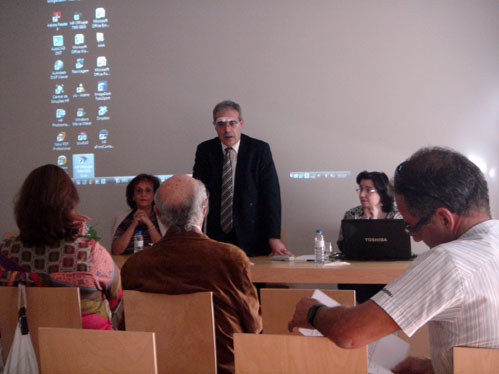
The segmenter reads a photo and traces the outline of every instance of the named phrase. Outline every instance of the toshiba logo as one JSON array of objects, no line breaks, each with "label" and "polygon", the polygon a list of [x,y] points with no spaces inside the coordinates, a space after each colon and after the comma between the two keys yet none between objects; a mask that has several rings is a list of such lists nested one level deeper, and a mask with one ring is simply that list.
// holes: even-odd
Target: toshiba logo
[{"label": "toshiba logo", "polygon": [[388,239],[385,237],[382,237],[378,238],[364,238],[365,242],[388,242]]}]

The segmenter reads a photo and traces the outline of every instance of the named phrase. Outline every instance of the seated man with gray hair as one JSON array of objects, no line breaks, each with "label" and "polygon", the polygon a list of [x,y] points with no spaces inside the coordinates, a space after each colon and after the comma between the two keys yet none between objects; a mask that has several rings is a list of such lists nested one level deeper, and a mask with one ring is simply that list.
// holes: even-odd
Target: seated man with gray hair
[{"label": "seated man with gray hair", "polygon": [[218,373],[234,373],[233,345],[233,336],[234,332],[257,333],[261,330],[258,296],[250,278],[250,261],[244,252],[237,246],[212,240],[202,233],[201,228],[207,209],[208,202],[206,190],[203,183],[186,175],[175,175],[164,182],[156,192],[155,201],[160,220],[169,228],[164,237],[150,248],[136,254],[127,260],[121,271],[123,288],[147,292],[171,294],[183,294],[208,291],[213,292],[216,333],[217,359]]},{"label": "seated man with gray hair", "polygon": [[394,179],[394,190],[398,208],[406,223],[406,231],[417,242],[422,241],[431,249],[419,256],[401,276],[387,285],[369,300],[357,306],[328,308],[312,298],[304,298],[297,305],[294,316],[287,327],[314,327],[341,347],[348,348],[360,347],[400,329],[410,336],[427,323],[430,337],[431,360],[411,357],[391,369],[394,374],[451,374],[453,370],[453,347],[460,346],[491,348],[499,348],[499,221],[491,218],[487,183],[480,169],[463,155],[450,149],[434,147],[421,149],[396,168]]}]

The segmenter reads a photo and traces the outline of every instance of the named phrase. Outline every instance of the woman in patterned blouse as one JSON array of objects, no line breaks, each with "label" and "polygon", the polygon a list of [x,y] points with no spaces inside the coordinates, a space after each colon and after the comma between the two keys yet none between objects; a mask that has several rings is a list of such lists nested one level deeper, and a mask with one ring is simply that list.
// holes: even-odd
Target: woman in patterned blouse
[{"label": "woman in patterned blouse", "polygon": [[19,236],[4,240],[0,245],[0,286],[11,286],[22,280],[30,286],[78,287],[80,291],[82,319],[82,327],[92,329],[112,329],[111,316],[118,308],[122,295],[120,273],[107,250],[96,241],[87,239],[81,235],[84,223],[88,218],[75,212],[79,199],[78,193],[73,183],[65,171],[54,165],[44,165],[32,171],[26,179],[18,195],[15,205],[15,218],[20,231]]}]

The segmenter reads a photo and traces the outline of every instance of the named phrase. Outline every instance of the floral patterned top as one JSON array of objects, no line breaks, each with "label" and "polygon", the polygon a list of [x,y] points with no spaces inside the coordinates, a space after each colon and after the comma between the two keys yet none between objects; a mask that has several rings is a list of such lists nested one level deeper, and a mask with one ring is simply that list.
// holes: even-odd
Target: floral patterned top
[{"label": "floral patterned top", "polygon": [[72,242],[64,242],[55,247],[40,246],[36,247],[25,247],[18,237],[6,239],[0,243],[0,286],[15,286],[18,280],[26,281],[27,286],[35,286],[78,287],[80,291],[82,318],[82,327],[90,329],[112,329],[111,315],[118,305],[122,297],[122,291],[120,273],[107,250],[97,242],[80,238]]}]

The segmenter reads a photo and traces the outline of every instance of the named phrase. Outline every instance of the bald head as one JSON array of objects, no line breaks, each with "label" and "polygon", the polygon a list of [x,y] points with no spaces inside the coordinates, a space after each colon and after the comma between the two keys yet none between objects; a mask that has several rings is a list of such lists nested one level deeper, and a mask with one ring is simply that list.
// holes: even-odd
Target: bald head
[{"label": "bald head", "polygon": [[157,191],[155,197],[155,202],[159,215],[161,221],[167,226],[169,230],[178,231],[189,231],[196,227],[200,227],[203,221],[207,204],[207,197],[206,190],[202,182],[184,174],[185,175],[176,175],[163,182]]},{"label": "bald head", "polygon": [[159,188],[157,193],[158,197],[161,201],[165,202],[171,205],[178,205],[182,203],[188,199],[193,195],[195,183],[195,180],[187,175],[183,174],[184,175],[176,175],[166,180]]}]

